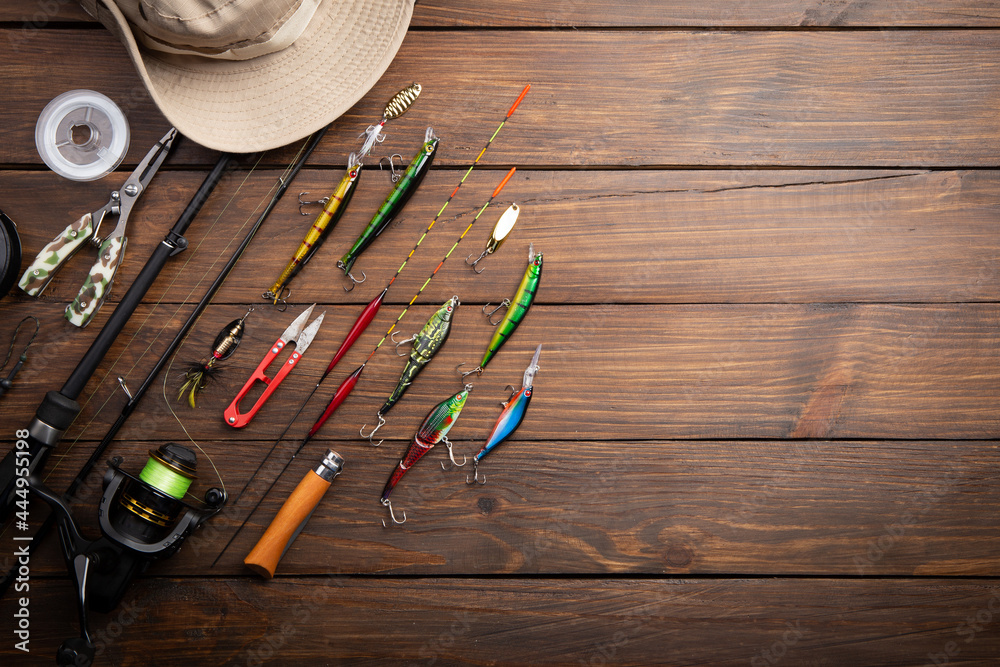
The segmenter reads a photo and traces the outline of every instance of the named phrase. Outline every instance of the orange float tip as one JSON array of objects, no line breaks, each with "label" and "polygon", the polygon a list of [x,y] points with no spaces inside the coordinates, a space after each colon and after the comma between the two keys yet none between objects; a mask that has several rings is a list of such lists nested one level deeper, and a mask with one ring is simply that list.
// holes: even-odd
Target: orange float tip
[{"label": "orange float tip", "polygon": [[501,191],[514,174],[517,168],[511,168],[504,178],[497,187],[492,194],[492,198],[495,198]]},{"label": "orange float tip", "polygon": [[515,111],[530,89],[531,84],[527,84],[508,112],[506,118],[509,118]]}]

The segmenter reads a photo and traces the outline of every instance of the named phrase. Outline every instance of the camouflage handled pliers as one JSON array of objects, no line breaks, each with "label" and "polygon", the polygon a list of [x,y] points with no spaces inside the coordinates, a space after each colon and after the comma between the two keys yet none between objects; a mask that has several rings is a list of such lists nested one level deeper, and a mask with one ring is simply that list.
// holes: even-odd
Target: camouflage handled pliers
[{"label": "camouflage handled pliers", "polygon": [[[127,239],[125,233],[130,211],[166,158],[178,134],[176,129],[171,128],[146,155],[119,190],[112,191],[108,203],[91,213],[87,213],[71,224],[41,250],[22,276],[18,284],[23,291],[32,296],[39,296],[60,268],[88,241],[99,247],[98,258],[74,301],[66,307],[65,316],[72,324],[82,327],[88,324],[101,306],[110,289],[124,252]],[[108,235],[102,238],[98,236],[100,226],[108,215],[118,216],[118,224]]]}]

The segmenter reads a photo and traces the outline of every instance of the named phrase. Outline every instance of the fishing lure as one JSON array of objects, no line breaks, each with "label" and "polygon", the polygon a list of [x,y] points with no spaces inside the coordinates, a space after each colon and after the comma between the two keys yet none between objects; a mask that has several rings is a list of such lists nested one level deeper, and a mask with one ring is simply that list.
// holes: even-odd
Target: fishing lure
[{"label": "fishing lure", "polygon": [[409,341],[413,343],[409,358],[395,388],[377,413],[378,424],[367,437],[363,435],[364,425],[359,431],[362,436],[368,438],[371,444],[378,446],[382,441],[376,444],[372,441],[374,433],[386,423],[384,416],[399,400],[420,372],[444,344],[449,336],[454,311],[460,304],[457,296],[453,296],[440,307],[430,318],[420,332],[401,342],[397,346]]},{"label": "fishing lure", "polygon": [[400,525],[406,521],[405,510],[401,521],[396,519],[389,496],[396,485],[405,473],[421,458],[437,444],[444,442],[448,450],[449,457],[456,466],[464,465],[466,461],[460,464],[455,461],[452,449],[452,444],[447,438],[447,434],[454,425],[466,403],[472,385],[466,385],[463,390],[439,403],[427,415],[401,459],[387,481],[381,495],[381,504],[388,508],[392,522]]},{"label": "fishing lure", "polygon": [[243,317],[234,320],[229,323],[220,331],[213,344],[211,355],[206,362],[192,363],[184,374],[184,382],[179,390],[177,400],[181,401],[186,392],[188,396],[188,403],[192,408],[196,408],[196,398],[199,393],[206,388],[210,380],[220,369],[214,367],[217,362],[226,360],[235,352],[241,341],[245,330],[245,319],[254,310],[251,306]]},{"label": "fishing lure", "polygon": [[334,191],[325,202],[323,210],[319,213],[293,257],[274,284],[261,296],[265,299],[272,300],[276,305],[290,295],[288,284],[312,258],[344,214],[359,182],[361,170],[363,166],[357,154],[351,153],[348,159],[347,170]]},{"label": "fishing lure", "polygon": [[433,161],[439,141],[432,128],[428,127],[425,134],[424,144],[421,149],[415,156],[392,191],[387,197],[371,220],[345,255],[339,259],[337,265],[352,282],[351,288],[343,288],[349,292],[358,283],[363,282],[365,278],[359,281],[353,277],[351,270],[357,259],[391,223],[395,216],[400,212],[422,181]]},{"label": "fishing lure", "polygon": [[512,300],[506,302],[509,306],[490,342],[478,368],[461,374],[464,377],[473,373],[481,375],[486,366],[517,328],[524,318],[532,303],[539,285],[542,269],[542,253],[534,254],[533,245],[529,245],[529,254],[528,265],[520,284]]},{"label": "fishing lure", "polygon": [[[284,294],[288,284],[310,260],[342,217],[348,206],[358,184],[364,159],[368,156],[375,143],[383,141],[386,136],[380,132],[387,121],[401,116],[413,103],[421,92],[421,84],[414,83],[393,96],[384,108],[382,120],[376,125],[371,126],[362,134],[366,139],[359,152],[349,154],[346,172],[332,194],[321,201],[324,207],[313,223],[292,259],[269,290],[262,295],[265,299],[272,300],[275,305],[289,296],[290,292]],[[302,202],[300,194],[300,213]]]},{"label": "fishing lure", "polygon": [[28,360],[27,352],[41,328],[38,320],[35,316],[28,315],[19,322],[11,338],[9,348],[2,366],[0,366],[0,370],[6,367],[12,356],[18,334],[21,327],[26,321],[31,320],[35,323],[35,329],[25,345],[15,364],[6,378],[0,378],[0,397],[12,387],[14,378]]},{"label": "fishing lure", "polygon": [[485,269],[476,269],[477,264],[488,255],[494,253],[503,243],[509,235],[513,228],[517,220],[519,213],[519,208],[516,203],[512,203],[500,218],[494,227],[485,249],[475,261],[469,262],[472,255],[471,253],[466,259],[466,264],[470,265],[477,274],[482,273]]},{"label": "fishing lure", "polygon": [[479,482],[478,469],[478,463],[493,449],[517,430],[524,418],[533,393],[533,382],[535,375],[539,369],[538,362],[542,345],[539,344],[527,369],[525,370],[521,389],[516,391],[502,404],[504,408],[486,442],[473,459],[474,475],[472,480],[466,479],[469,484],[477,482],[485,484],[485,476]]}]

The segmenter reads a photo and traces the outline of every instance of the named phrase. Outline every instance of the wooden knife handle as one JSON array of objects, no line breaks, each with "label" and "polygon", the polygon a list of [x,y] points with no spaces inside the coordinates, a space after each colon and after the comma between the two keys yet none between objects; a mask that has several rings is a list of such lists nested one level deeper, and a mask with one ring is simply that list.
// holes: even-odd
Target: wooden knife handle
[{"label": "wooden knife handle", "polygon": [[268,579],[272,578],[279,561],[304,526],[343,465],[343,458],[330,449],[318,470],[309,470],[285,502],[261,538],[244,560],[245,565],[258,574]]}]

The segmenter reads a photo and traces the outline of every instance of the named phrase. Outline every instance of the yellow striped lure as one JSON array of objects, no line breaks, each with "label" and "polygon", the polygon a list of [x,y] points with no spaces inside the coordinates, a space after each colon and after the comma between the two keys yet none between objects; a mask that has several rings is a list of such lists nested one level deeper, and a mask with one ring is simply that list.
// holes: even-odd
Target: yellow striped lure
[{"label": "yellow striped lure", "polygon": [[[323,204],[323,209],[316,217],[297,250],[278,278],[268,290],[261,295],[265,299],[283,305],[290,294],[289,284],[292,280],[312,258],[344,214],[358,184],[364,160],[377,143],[384,141],[385,135],[380,131],[387,121],[399,117],[412,105],[421,92],[421,84],[414,83],[393,96],[384,109],[382,120],[377,124],[368,127],[362,135],[366,138],[360,150],[349,155],[346,172],[330,196],[316,202]],[[303,202],[301,197],[309,192],[300,193],[300,206],[311,202]]]}]

